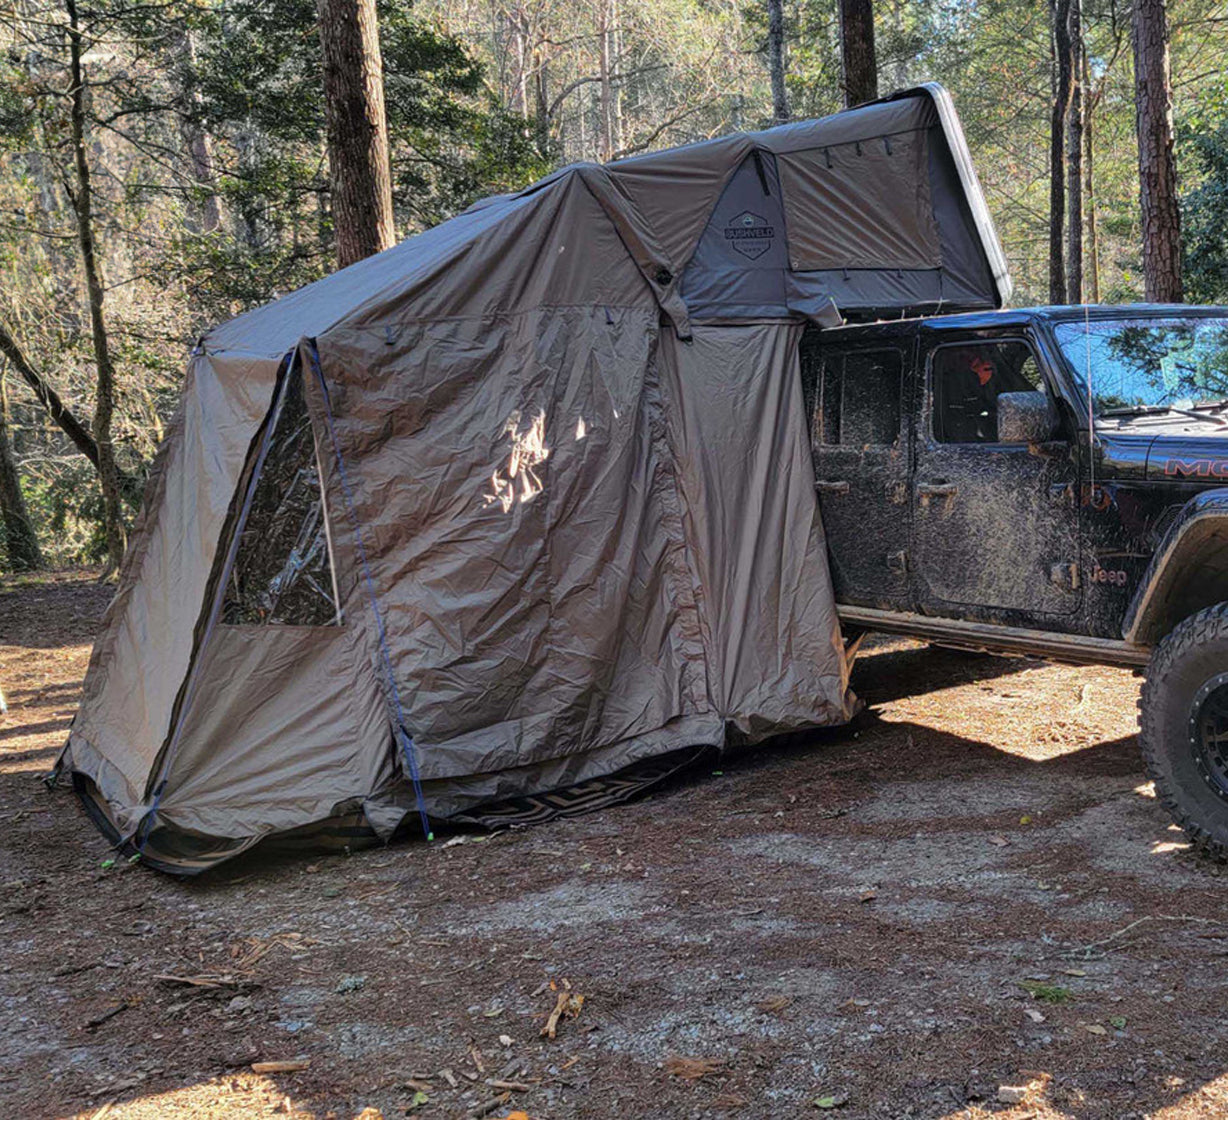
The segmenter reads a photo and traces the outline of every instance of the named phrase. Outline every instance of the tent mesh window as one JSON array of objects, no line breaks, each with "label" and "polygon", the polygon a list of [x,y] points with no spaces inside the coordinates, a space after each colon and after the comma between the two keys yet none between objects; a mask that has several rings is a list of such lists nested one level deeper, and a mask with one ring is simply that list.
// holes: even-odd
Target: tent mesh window
[{"label": "tent mesh window", "polygon": [[227,589],[222,614],[223,622],[233,624],[328,625],[340,623],[330,558],[325,506],[322,498],[314,438],[304,399],[301,378],[295,370],[288,381],[286,396],[253,498]]}]

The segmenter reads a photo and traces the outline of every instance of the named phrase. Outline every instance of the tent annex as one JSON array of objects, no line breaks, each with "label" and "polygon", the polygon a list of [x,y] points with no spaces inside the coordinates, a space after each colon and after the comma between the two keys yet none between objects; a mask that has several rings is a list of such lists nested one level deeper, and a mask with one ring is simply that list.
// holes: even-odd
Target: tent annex
[{"label": "tent annex", "polygon": [[196,872],[266,839],[357,842],[454,820],[526,819],[622,796],[703,751],[848,719],[852,702],[816,502],[797,352],[803,331],[851,317],[995,307],[1008,295],[1007,273],[948,95],[930,85],[827,118],[692,145],[607,165],[572,165],[516,194],[489,199],[432,230],[211,331],[196,348],[90,668],[62,763],[99,827],[165,869]]}]

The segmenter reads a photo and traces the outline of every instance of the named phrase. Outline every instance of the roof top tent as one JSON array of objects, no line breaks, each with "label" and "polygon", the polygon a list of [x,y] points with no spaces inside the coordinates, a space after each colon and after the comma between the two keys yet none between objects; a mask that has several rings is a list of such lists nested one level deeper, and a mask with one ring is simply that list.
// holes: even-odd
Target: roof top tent
[{"label": "roof top tent", "polygon": [[84,696],[61,762],[100,828],[166,870],[194,873],[264,840],[352,844],[454,821],[530,820],[622,798],[701,752],[757,743],[774,733],[843,722],[853,710],[812,477],[797,350],[806,323],[999,306],[1009,293],[1006,269],[947,93],[929,85],[824,119],[723,138],[600,166],[572,165],[520,192],[483,201],[455,219],[209,332],[197,348],[86,677]]}]

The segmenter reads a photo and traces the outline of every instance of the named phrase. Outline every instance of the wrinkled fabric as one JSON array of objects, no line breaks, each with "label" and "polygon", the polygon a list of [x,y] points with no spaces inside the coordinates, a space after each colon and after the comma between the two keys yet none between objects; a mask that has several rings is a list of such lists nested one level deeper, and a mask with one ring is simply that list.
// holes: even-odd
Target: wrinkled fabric
[{"label": "wrinkled fabric", "polygon": [[690,346],[666,337],[662,363],[670,437],[679,469],[686,529],[699,587],[708,653],[710,697],[723,718],[750,739],[801,727],[842,722],[846,717],[846,671],[814,487],[798,359],[801,326],[766,324],[750,326],[699,326]]},{"label": "wrinkled fabric", "polygon": [[81,702],[70,733],[68,765],[84,765],[73,752],[107,762],[88,769],[105,793],[123,830],[132,828],[143,803],[150,772],[169,731],[173,706],[191,662],[194,632],[225,517],[243,468],[251,439],[268,409],[279,362],[242,355],[199,355],[191,361],[180,405],[147,487],[144,506],[120,573],[116,594],[105,614],[88,669]]},{"label": "wrinkled fabric", "polygon": [[928,165],[928,132],[915,130],[780,155],[779,160],[789,235],[790,267],[797,272],[842,268],[868,270],[935,268],[941,264],[937,226],[933,217]]},{"label": "wrinkled fabric", "polygon": [[926,88],[828,118],[620,161],[564,168],[524,191],[479,202],[462,216],[209,332],[200,343],[95,651],[63,761],[104,831],[140,844],[156,866],[193,873],[275,835],[297,843],[391,835],[415,806],[411,768],[432,821],[465,815],[492,801],[585,784],[654,756],[756,742],[778,732],[843,722],[853,707],[813,485],[797,351],[803,319],[830,322],[842,312],[998,306],[1009,287],[976,183],[939,92]]}]

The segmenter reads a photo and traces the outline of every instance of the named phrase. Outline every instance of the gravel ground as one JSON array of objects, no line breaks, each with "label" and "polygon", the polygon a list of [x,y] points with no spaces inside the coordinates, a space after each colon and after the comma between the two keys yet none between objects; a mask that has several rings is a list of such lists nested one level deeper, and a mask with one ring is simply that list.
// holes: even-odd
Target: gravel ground
[{"label": "gravel ground", "polygon": [[[107,860],[110,852],[69,794],[38,782],[64,739],[106,593],[84,572],[0,585],[0,682],[11,708],[0,720],[0,1113],[6,1116],[204,1117],[366,1116],[701,1117],[1224,1117],[1228,1111],[1225,993],[1228,919],[1221,868],[1191,854],[1144,783],[1135,742],[1136,680],[1128,672],[959,655],[900,640],[875,640],[856,665],[855,686],[870,706],[852,727],[782,744],[691,773],[631,805],[520,832],[454,837],[328,858],[249,858],[189,883]],[[547,1039],[540,1032],[560,994],[582,1007]],[[252,1063],[298,1061],[302,1069],[258,1074]]]}]

